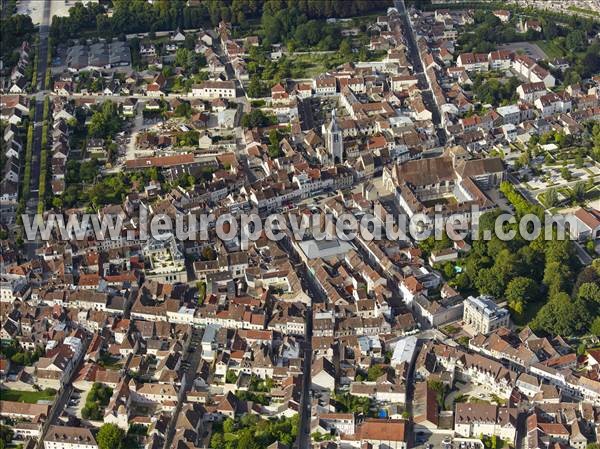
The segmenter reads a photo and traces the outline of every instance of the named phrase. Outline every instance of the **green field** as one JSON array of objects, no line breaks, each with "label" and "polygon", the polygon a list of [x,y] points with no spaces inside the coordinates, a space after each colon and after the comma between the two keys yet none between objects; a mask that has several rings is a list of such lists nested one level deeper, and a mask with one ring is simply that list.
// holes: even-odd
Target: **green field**
[{"label": "green field", "polygon": [[288,57],[292,64],[292,77],[297,78],[312,78],[326,71],[327,71],[326,61],[331,57],[330,55],[310,54],[299,54]]},{"label": "green field", "polygon": [[44,390],[40,391],[31,391],[9,390],[2,389],[0,392],[0,396],[2,400],[11,401],[31,403],[34,404],[41,400],[46,400],[53,401],[56,394],[55,392],[50,394]]},{"label": "green field", "polygon": [[[296,79],[306,79],[313,78],[318,75],[323,73],[332,68],[345,63],[352,59],[350,57],[342,55],[339,52],[333,51],[327,52],[316,52],[312,53],[300,52],[286,55],[285,58],[271,63],[275,65],[287,63],[290,71],[291,78]],[[384,57],[386,52],[368,52],[368,61],[381,61]],[[263,81],[270,77],[263,73]],[[277,81],[277,76],[270,81]]]},{"label": "green field", "polygon": [[598,17],[598,12],[594,11],[590,9],[582,8],[574,6],[570,6],[569,5],[568,10],[578,13],[590,15]]},{"label": "green field", "polygon": [[551,41],[541,40],[532,42],[539,46],[542,51],[551,59],[559,58],[563,57],[566,53],[562,47]]}]

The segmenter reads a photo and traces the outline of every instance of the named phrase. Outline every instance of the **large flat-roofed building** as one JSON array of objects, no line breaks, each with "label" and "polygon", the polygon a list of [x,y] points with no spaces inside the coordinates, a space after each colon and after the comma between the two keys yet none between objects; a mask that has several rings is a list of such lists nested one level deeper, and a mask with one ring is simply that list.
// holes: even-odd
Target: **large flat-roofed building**
[{"label": "large flat-roofed building", "polygon": [[67,52],[66,62],[70,71],[77,72],[83,70],[95,70],[123,67],[129,67],[131,64],[131,54],[129,46],[126,42],[116,41],[111,43],[101,42],[87,46],[85,45],[76,45],[69,48]]},{"label": "large flat-roofed building", "polygon": [[391,365],[395,367],[402,364],[402,363],[406,363],[410,366],[413,362],[416,354],[417,342],[417,338],[414,336],[407,336],[396,343],[392,357],[391,361]]},{"label": "large flat-roofed building", "polygon": [[476,333],[487,334],[501,327],[509,327],[509,313],[507,309],[499,307],[495,302],[493,298],[489,296],[474,297],[470,296],[464,301],[464,308],[463,321],[473,329]]},{"label": "large flat-roofed building", "polygon": [[326,258],[344,255],[352,249],[352,247],[348,242],[334,238],[319,240],[313,239],[300,242],[299,245],[307,259]]}]

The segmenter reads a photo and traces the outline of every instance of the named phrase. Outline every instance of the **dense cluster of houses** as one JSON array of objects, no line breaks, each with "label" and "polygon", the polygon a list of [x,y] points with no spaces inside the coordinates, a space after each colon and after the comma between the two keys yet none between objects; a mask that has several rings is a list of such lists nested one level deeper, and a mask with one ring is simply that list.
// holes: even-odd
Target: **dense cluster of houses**
[{"label": "dense cluster of houses", "polygon": [[[143,185],[136,181],[121,202],[96,208],[97,219],[119,217],[124,224],[120,234],[104,241],[85,231],[85,238],[63,241],[54,234],[26,261],[17,245],[3,239],[0,264],[0,337],[29,357],[0,357],[3,388],[19,392],[54,391],[59,398],[76,390],[85,395],[99,385],[110,390],[110,398],[99,405],[99,415],[83,417],[84,401],[0,402],[1,418],[16,419],[15,440],[44,437],[45,449],[97,449],[96,429],[108,422],[127,431],[131,424],[146,426],[143,447],[207,448],[222,421],[252,414],[264,419],[293,417],[310,408],[309,422],[299,427],[312,435],[314,445],[321,448],[406,449],[413,446],[416,432],[433,430],[480,445],[479,436],[496,436],[509,445],[537,449],[582,448],[596,440],[600,395],[600,354],[592,351],[580,358],[561,337],[540,337],[527,328],[516,334],[511,328],[509,312],[490,296],[465,296],[446,282],[438,267],[472,250],[463,239],[425,257],[417,242],[408,238],[370,240],[362,233],[347,241],[332,235],[321,240],[323,217],[370,216],[379,224],[400,212],[409,216],[442,214],[471,220],[473,205],[482,213],[497,208],[498,186],[508,178],[503,158],[489,156],[489,149],[554,129],[570,134],[580,132],[583,118],[600,118],[600,80],[552,93],[555,79],[532,58],[503,51],[454,54],[459,29],[473,20],[471,11],[410,12],[417,35],[417,56],[424,67],[427,87],[415,72],[402,16],[392,7],[387,15],[376,17],[368,48],[387,52],[382,61],[343,64],[308,81],[285,80],[274,85],[259,107],[242,100],[247,50],[259,42],[255,36],[234,40],[230,25],[222,21],[216,30],[197,32],[194,52],[205,55],[211,79],[192,86],[189,95],[166,99],[168,84],[163,73],[127,73],[124,78],[108,74],[104,95],[126,94],[119,111],[126,117],[136,117],[140,110],[172,116],[185,105],[192,112],[136,133],[135,154],[117,168],[131,174],[153,168],[162,176]],[[314,219],[298,240],[287,230],[279,243],[262,234],[244,248],[240,240],[220,238],[209,222],[208,239],[142,238],[140,215],[172,217],[253,213],[263,216],[286,209],[295,220]],[[128,65],[120,44],[70,49],[72,68],[55,79],[51,113],[51,183],[54,196],[64,193],[76,107],[88,111],[105,98],[66,98],[78,88],[80,69]],[[2,204],[17,204],[22,149],[21,117],[29,110],[26,96],[13,95],[1,99],[7,164],[2,177]],[[521,78],[517,103],[490,109],[483,115],[470,115],[476,101],[464,88],[475,71],[510,71]],[[109,161],[106,139],[87,138],[85,156]],[[578,212],[582,233],[600,234],[600,217],[583,209]],[[239,119],[254,107],[270,118],[269,122],[241,129]],[[173,54],[186,38],[179,30],[166,41],[166,51]],[[159,58],[154,44],[141,43],[139,55],[151,62]],[[467,339],[459,344],[441,329],[455,323]],[[190,130],[199,142],[182,146],[177,139]],[[70,208],[65,214],[81,217],[86,209]],[[229,63],[238,81],[224,78]],[[312,111],[318,102],[322,118]],[[191,177],[193,186],[178,181]],[[277,441],[269,449],[286,447]]]},{"label": "dense cluster of houses", "polygon": [[33,54],[30,43],[25,40],[18,49],[18,59],[16,63],[12,68],[8,67],[10,70],[10,76],[1,78],[2,84],[0,87],[2,91],[7,94],[25,94],[31,80],[29,80],[31,71],[31,66],[33,63]]},{"label": "dense cluster of houses", "polygon": [[[17,201],[19,189],[19,182],[22,176],[21,167],[25,154],[26,135],[27,131],[24,120],[29,117],[30,99],[24,95],[4,95],[0,100],[0,120],[6,123],[2,137],[3,143],[3,153],[2,158],[4,162],[3,169],[2,178],[0,182],[0,206],[3,210],[13,208]],[[6,213],[4,222],[10,214]]]}]

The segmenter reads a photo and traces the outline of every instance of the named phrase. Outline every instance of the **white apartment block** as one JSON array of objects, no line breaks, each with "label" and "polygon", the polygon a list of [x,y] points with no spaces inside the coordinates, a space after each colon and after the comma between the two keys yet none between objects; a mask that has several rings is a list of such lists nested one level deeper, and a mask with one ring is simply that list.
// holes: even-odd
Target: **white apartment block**
[{"label": "white apartment block", "polygon": [[236,89],[234,81],[206,81],[198,85],[194,85],[192,88],[192,96],[206,99],[227,98],[236,98]]}]

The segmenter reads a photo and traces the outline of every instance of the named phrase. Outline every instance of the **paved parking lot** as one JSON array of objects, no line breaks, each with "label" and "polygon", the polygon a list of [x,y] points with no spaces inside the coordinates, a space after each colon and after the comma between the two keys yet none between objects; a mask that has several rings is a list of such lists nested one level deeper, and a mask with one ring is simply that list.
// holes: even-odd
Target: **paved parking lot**
[{"label": "paved parking lot", "polygon": [[499,46],[499,49],[505,50],[509,50],[515,52],[521,52],[537,60],[542,59],[547,59],[547,56],[544,52],[538,45],[528,42],[512,42],[514,43],[504,44]]},{"label": "paved parking lot", "polygon": [[443,445],[444,440],[450,439],[453,433],[452,431],[448,431],[440,434],[437,430],[435,434],[427,430],[416,430],[415,436],[415,440],[414,449],[443,449],[444,443]]},{"label": "paved parking lot", "polygon": [[483,445],[481,441],[476,438],[468,438],[454,437],[454,432],[450,430],[446,431],[437,429],[434,433],[426,429],[416,429],[414,449],[483,449]]},{"label": "paved parking lot", "polygon": [[65,409],[68,413],[81,419],[81,411],[85,405],[85,401],[87,396],[87,391],[82,391],[74,389],[72,394],[67,403]]}]

